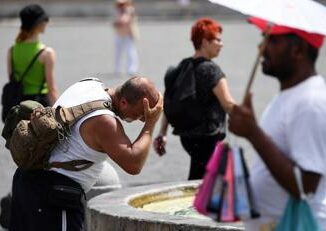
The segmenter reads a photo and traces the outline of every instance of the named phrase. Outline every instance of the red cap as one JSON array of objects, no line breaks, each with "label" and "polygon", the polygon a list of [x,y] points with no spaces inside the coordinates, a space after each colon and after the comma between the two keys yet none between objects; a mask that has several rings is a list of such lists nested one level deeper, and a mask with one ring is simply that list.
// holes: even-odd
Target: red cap
[{"label": "red cap", "polygon": [[[269,33],[269,34],[273,35],[282,34],[286,34],[293,33],[297,35],[303,39],[311,45],[316,48],[320,48],[323,44],[324,38],[324,36],[319,34],[313,33],[309,33],[305,31],[289,27],[278,25],[273,24]],[[266,32],[269,22],[265,20],[255,17],[251,17],[247,20],[251,23],[257,26],[261,30]]]}]

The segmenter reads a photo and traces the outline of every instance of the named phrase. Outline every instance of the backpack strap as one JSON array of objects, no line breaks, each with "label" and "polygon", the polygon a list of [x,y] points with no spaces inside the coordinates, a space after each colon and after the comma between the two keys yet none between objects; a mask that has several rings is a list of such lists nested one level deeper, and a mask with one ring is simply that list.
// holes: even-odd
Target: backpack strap
[{"label": "backpack strap", "polygon": [[112,109],[112,101],[98,100],[94,101],[85,103],[75,106],[67,108],[66,108],[59,106],[55,109],[55,114],[57,119],[64,124],[71,126],[75,123],[82,117],[96,110],[105,109],[113,110]]},{"label": "backpack strap", "polygon": [[99,79],[95,77],[88,77],[90,78],[85,78],[79,81],[79,82],[90,81],[96,81],[101,83],[103,82]]},{"label": "backpack strap", "polygon": [[[38,52],[33,58],[27,67],[24,71],[20,78],[19,82],[22,82],[24,78],[33,65],[37,59],[45,49],[45,48],[42,49],[38,51]],[[13,56],[12,58],[13,61]],[[13,55],[13,51],[12,54]]]},{"label": "backpack strap", "polygon": [[[82,117],[96,110],[105,109],[112,110],[112,105],[111,101],[97,100],[98,101],[93,101],[85,103],[75,106],[66,108],[59,106],[54,110],[55,116],[58,121],[63,125],[65,125],[65,129],[66,129],[64,134],[61,135],[65,136],[67,132],[69,135],[69,128],[75,123]],[[71,171],[81,171],[91,167],[94,163],[90,161],[81,159],[68,161],[58,162],[49,162],[50,156],[50,152],[46,157],[44,162],[41,168],[47,169],[54,168],[59,168]]]},{"label": "backpack strap", "polygon": [[10,58],[11,66],[11,73],[9,75],[10,81],[13,81],[14,79],[14,67],[13,56],[14,50],[13,52],[14,48],[13,45],[10,50],[11,54],[11,60]]},{"label": "backpack strap", "polygon": [[60,162],[48,162],[43,168],[47,169],[54,168],[59,168],[64,169],[70,171],[81,171],[86,169],[92,166],[94,163],[90,161],[80,159],[82,160],[75,160]]}]

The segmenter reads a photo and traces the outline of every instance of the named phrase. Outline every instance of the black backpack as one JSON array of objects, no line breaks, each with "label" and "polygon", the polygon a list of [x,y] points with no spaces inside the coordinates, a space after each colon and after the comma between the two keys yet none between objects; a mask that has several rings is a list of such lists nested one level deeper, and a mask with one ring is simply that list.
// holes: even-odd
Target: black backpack
[{"label": "black backpack", "polygon": [[195,70],[199,63],[205,61],[205,59],[197,59],[189,58],[182,60],[178,67],[170,67],[167,72],[165,76],[164,108],[164,112],[167,119],[174,129],[173,133],[179,135],[186,134],[192,130],[194,130],[199,127],[204,123],[205,119],[205,111],[197,93],[197,82],[195,72]]}]

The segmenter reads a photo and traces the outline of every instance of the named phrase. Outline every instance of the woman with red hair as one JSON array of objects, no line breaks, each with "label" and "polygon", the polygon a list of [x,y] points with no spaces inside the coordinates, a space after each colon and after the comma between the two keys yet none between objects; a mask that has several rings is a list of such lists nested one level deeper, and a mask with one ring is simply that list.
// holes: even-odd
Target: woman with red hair
[{"label": "woman with red hair", "polygon": [[[217,64],[211,60],[218,56],[223,46],[221,37],[222,31],[221,25],[216,21],[210,18],[201,18],[194,23],[191,30],[191,39],[195,51],[192,57],[184,59],[174,68],[169,68],[165,76],[165,91],[164,114],[160,131],[154,142],[154,148],[159,155],[165,154],[166,136],[169,122],[173,128],[173,134],[180,136],[181,143],[192,159],[188,179],[201,179],[205,172],[205,167],[214,149],[216,142],[225,138],[225,121],[226,113],[230,113],[235,102],[229,91],[229,89],[225,75]],[[189,92],[192,84],[193,93],[192,97],[197,99],[185,109],[179,100],[180,115],[177,119],[176,107],[177,99],[170,100],[171,92],[176,92],[176,84],[184,83],[177,91],[185,91]],[[181,78],[187,79],[183,82]]]}]

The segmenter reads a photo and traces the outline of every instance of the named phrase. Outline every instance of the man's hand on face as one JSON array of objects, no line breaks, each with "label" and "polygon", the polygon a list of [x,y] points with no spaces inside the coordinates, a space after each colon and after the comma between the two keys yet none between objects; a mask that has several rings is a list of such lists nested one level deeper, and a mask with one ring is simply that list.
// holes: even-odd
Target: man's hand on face
[{"label": "man's hand on face", "polygon": [[240,105],[235,105],[229,117],[229,130],[236,135],[250,139],[255,132],[255,129],[259,128],[258,127],[258,125],[256,121],[251,99],[252,97],[251,93],[248,93],[245,98],[244,104]]},{"label": "man's hand on face", "polygon": [[155,124],[158,120],[163,109],[163,97],[160,92],[159,94],[159,98],[156,104],[153,108],[150,108],[148,99],[146,98],[143,99],[144,111],[144,119],[145,123]]}]

